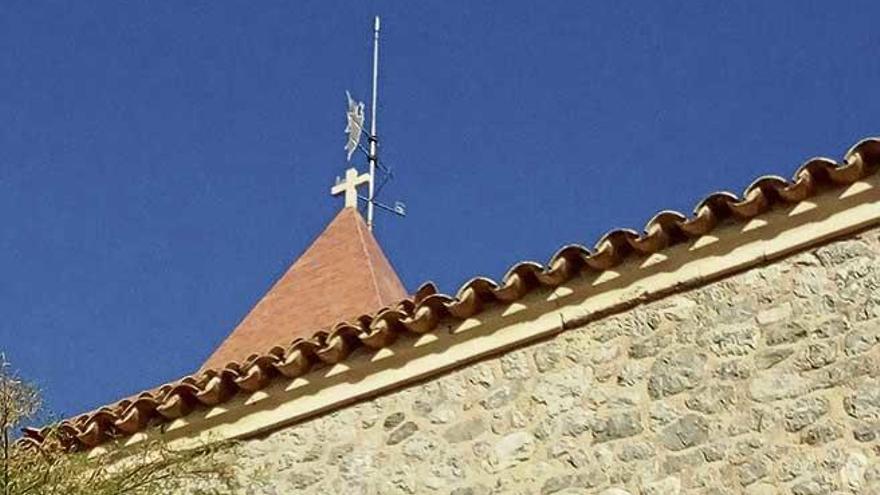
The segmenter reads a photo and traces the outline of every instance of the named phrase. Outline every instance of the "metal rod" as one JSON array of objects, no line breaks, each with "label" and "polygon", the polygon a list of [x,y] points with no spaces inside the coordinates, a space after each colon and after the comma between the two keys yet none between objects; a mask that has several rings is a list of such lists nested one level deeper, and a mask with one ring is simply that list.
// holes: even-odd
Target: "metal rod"
[{"label": "metal rod", "polygon": [[[375,206],[379,208],[402,217],[406,216],[405,212],[403,212],[397,208],[382,203],[377,201],[374,201]],[[357,195],[359,199],[366,202],[369,199],[361,195]]]},{"label": "metal rod", "polygon": [[369,170],[370,179],[369,186],[369,200],[367,206],[367,220],[368,228],[372,230],[374,222],[374,201],[376,166],[378,159],[377,121],[378,75],[379,42],[380,20],[379,16],[376,16],[374,22],[373,72],[372,85],[371,124],[371,130],[369,139],[370,143]]}]

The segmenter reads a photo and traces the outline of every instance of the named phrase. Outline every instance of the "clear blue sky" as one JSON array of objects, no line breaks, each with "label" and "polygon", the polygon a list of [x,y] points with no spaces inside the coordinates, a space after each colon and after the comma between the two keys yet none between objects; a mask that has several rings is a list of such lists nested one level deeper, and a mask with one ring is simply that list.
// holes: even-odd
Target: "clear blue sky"
[{"label": "clear blue sky", "polygon": [[880,134],[879,2],[503,2],[345,2],[87,2],[7,0],[0,7],[0,346],[24,373],[45,388],[49,408],[59,415],[78,413],[183,375],[197,367],[341,206],[327,194],[334,177],[344,171],[344,90],[366,99],[369,88],[371,15],[384,16],[380,125],[385,160],[398,172],[384,198],[405,200],[410,214],[403,220],[382,216],[376,234],[410,291],[429,279],[449,293],[473,275],[501,276],[512,263],[525,259],[544,261],[563,243],[592,243],[611,227],[641,227],[658,209],[690,210],[700,197],[719,188],[740,191],[758,174],[789,174],[805,159],[818,154],[839,158],[859,137]]}]

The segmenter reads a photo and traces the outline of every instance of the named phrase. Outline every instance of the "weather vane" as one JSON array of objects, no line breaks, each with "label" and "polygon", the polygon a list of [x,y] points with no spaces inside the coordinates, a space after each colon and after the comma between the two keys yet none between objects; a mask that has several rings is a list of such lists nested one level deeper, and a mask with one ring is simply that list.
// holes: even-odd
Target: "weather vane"
[{"label": "weather vane", "polygon": [[[345,194],[345,207],[357,207],[356,197],[366,202],[367,208],[367,225],[372,230],[374,223],[374,207],[405,217],[406,212],[405,205],[399,201],[390,206],[377,201],[376,197],[383,187],[393,176],[391,169],[380,162],[378,154],[377,113],[378,87],[378,69],[380,20],[377,15],[374,21],[373,46],[372,98],[370,112],[370,129],[368,133],[364,129],[365,103],[357,101],[346,91],[347,102],[346,123],[345,131],[347,138],[344,148],[347,154],[346,158],[349,163],[357,150],[365,154],[368,160],[369,170],[367,174],[360,175],[355,167],[347,169],[345,181],[337,177],[336,184],[331,190],[332,195]],[[356,188],[362,184],[368,184],[368,193],[366,197],[357,195]],[[360,143],[362,133],[367,135],[368,149]],[[376,187],[377,170],[382,173],[381,183]]]},{"label": "weather vane", "polygon": [[364,111],[364,103],[355,101],[347,90],[346,93],[348,104],[348,109],[346,114],[347,120],[347,124],[345,131],[348,135],[348,139],[344,148],[347,152],[347,160],[350,161],[353,154],[358,148],[365,118]]}]

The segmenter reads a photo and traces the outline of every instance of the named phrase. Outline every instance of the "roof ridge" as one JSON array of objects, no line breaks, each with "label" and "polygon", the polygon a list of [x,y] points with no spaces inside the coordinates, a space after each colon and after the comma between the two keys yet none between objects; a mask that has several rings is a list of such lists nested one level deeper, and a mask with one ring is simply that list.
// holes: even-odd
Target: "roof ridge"
[{"label": "roof ridge", "polygon": [[355,210],[355,221],[358,232],[360,244],[368,265],[372,282],[377,300],[376,301],[377,306],[381,306],[383,302],[379,296],[380,291],[373,263],[372,257],[370,256],[366,246],[366,242],[363,230],[365,226],[356,209]]}]

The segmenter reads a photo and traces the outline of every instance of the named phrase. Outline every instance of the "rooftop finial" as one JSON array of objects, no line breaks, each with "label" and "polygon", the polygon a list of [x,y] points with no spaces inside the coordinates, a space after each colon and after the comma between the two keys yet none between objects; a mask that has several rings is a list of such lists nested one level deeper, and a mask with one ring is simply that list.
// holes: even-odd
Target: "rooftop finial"
[{"label": "rooftop finial", "polygon": [[365,183],[371,183],[371,177],[367,174],[363,174],[359,175],[357,170],[353,167],[346,170],[345,179],[336,178],[336,183],[331,189],[331,194],[335,196],[344,193],[344,208],[356,208],[358,199],[357,187]]}]

